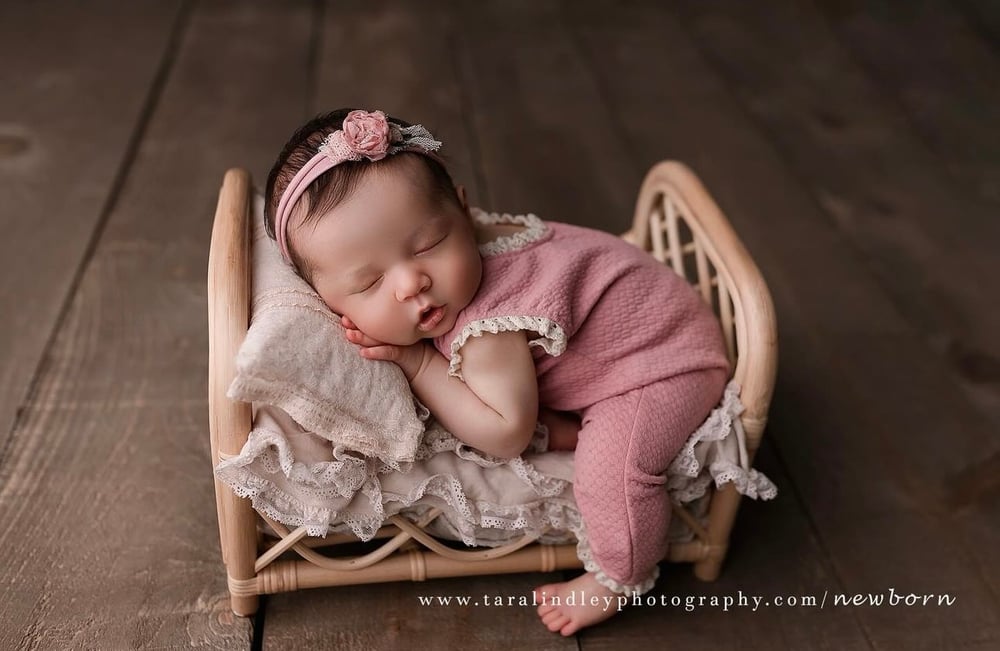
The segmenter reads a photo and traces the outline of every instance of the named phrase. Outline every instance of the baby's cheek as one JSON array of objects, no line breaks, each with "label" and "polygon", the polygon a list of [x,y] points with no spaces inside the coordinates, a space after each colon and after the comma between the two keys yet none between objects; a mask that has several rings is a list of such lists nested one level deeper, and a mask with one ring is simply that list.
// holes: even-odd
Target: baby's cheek
[{"label": "baby's cheek", "polygon": [[393,310],[388,307],[383,307],[379,309],[370,309],[358,317],[361,321],[355,320],[356,324],[369,336],[379,341],[395,345],[408,345],[413,342],[407,340],[411,333],[411,329],[406,327],[408,323],[403,315],[397,310]]}]

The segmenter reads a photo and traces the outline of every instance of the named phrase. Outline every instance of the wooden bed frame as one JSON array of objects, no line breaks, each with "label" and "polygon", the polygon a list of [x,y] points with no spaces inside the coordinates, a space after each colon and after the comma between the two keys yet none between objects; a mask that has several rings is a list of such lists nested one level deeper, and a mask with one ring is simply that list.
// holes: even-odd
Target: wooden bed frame
[{"label": "wooden bed frame", "polygon": [[[332,557],[316,552],[318,546],[358,541],[351,535],[330,535],[323,539],[308,538],[303,527],[293,531],[253,511],[250,500],[237,497],[229,487],[216,480],[216,498],[222,550],[234,614],[248,616],[256,613],[260,595],[314,587],[487,574],[547,571],[581,567],[574,545],[540,545],[528,537],[502,547],[470,551],[454,549],[429,536],[422,528],[440,513],[432,511],[416,524],[400,516],[391,516],[376,538],[386,542],[364,555]],[[776,323],[771,297],[760,272],[717,205],[694,174],[682,164],[666,160],[652,167],[641,186],[631,229],[622,236],[670,266],[693,284],[719,316],[745,411],[741,417],[751,463],[761,440],[772,393],[777,360]],[[213,226],[208,272],[209,347],[209,407],[212,465],[241,451],[251,429],[251,405],[227,399],[226,392],[235,374],[235,356],[248,330],[251,292],[251,178],[247,171],[233,168],[225,173]],[[695,535],[691,542],[671,544],[667,559],[694,563],[695,576],[708,582],[718,577],[741,497],[729,483],[711,495],[706,516],[697,518],[675,503],[673,512],[687,523]],[[263,519],[277,538],[262,534]],[[297,552],[301,559],[286,559],[289,550]]]}]

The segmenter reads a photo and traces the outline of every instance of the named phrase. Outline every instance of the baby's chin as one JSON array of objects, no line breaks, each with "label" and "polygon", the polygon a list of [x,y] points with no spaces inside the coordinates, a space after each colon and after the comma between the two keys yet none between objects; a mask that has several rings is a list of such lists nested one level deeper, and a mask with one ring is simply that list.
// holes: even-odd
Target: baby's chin
[{"label": "baby's chin", "polygon": [[453,326],[453,319],[441,323],[426,332],[415,328],[407,332],[400,332],[398,331],[378,333],[374,331],[368,332],[369,336],[388,345],[399,346],[409,346],[425,340],[433,339],[449,331]]},{"label": "baby's chin", "polygon": [[406,335],[392,334],[384,338],[376,338],[390,345],[397,346],[409,346],[418,343],[427,337],[419,333],[415,333],[411,335]]}]

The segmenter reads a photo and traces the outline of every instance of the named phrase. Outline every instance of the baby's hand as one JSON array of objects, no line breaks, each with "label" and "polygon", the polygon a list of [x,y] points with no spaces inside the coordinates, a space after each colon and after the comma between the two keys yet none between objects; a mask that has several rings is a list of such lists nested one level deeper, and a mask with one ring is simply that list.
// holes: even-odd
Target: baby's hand
[{"label": "baby's hand", "polygon": [[346,338],[351,342],[361,347],[360,354],[367,359],[389,361],[397,364],[405,374],[407,381],[412,381],[420,370],[429,351],[428,345],[423,340],[408,346],[398,346],[384,343],[374,339],[365,334],[346,316],[342,316],[341,322],[345,329]]}]

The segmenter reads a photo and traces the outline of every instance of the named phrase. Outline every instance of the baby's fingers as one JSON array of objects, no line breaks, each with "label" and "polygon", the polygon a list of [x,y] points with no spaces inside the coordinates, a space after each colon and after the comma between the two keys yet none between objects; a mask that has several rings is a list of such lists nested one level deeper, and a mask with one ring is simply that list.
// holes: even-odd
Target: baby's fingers
[{"label": "baby's fingers", "polygon": [[346,338],[351,342],[366,348],[377,347],[385,344],[368,336],[359,330],[355,329],[346,329],[345,334]]},{"label": "baby's fingers", "polygon": [[397,346],[387,345],[379,345],[371,347],[362,347],[361,354],[365,359],[395,362],[401,358],[402,348]]},{"label": "baby's fingers", "polygon": [[371,347],[384,345],[384,342],[379,341],[364,334],[348,316],[341,316],[341,323],[345,330],[345,335],[348,340],[363,347]]}]

